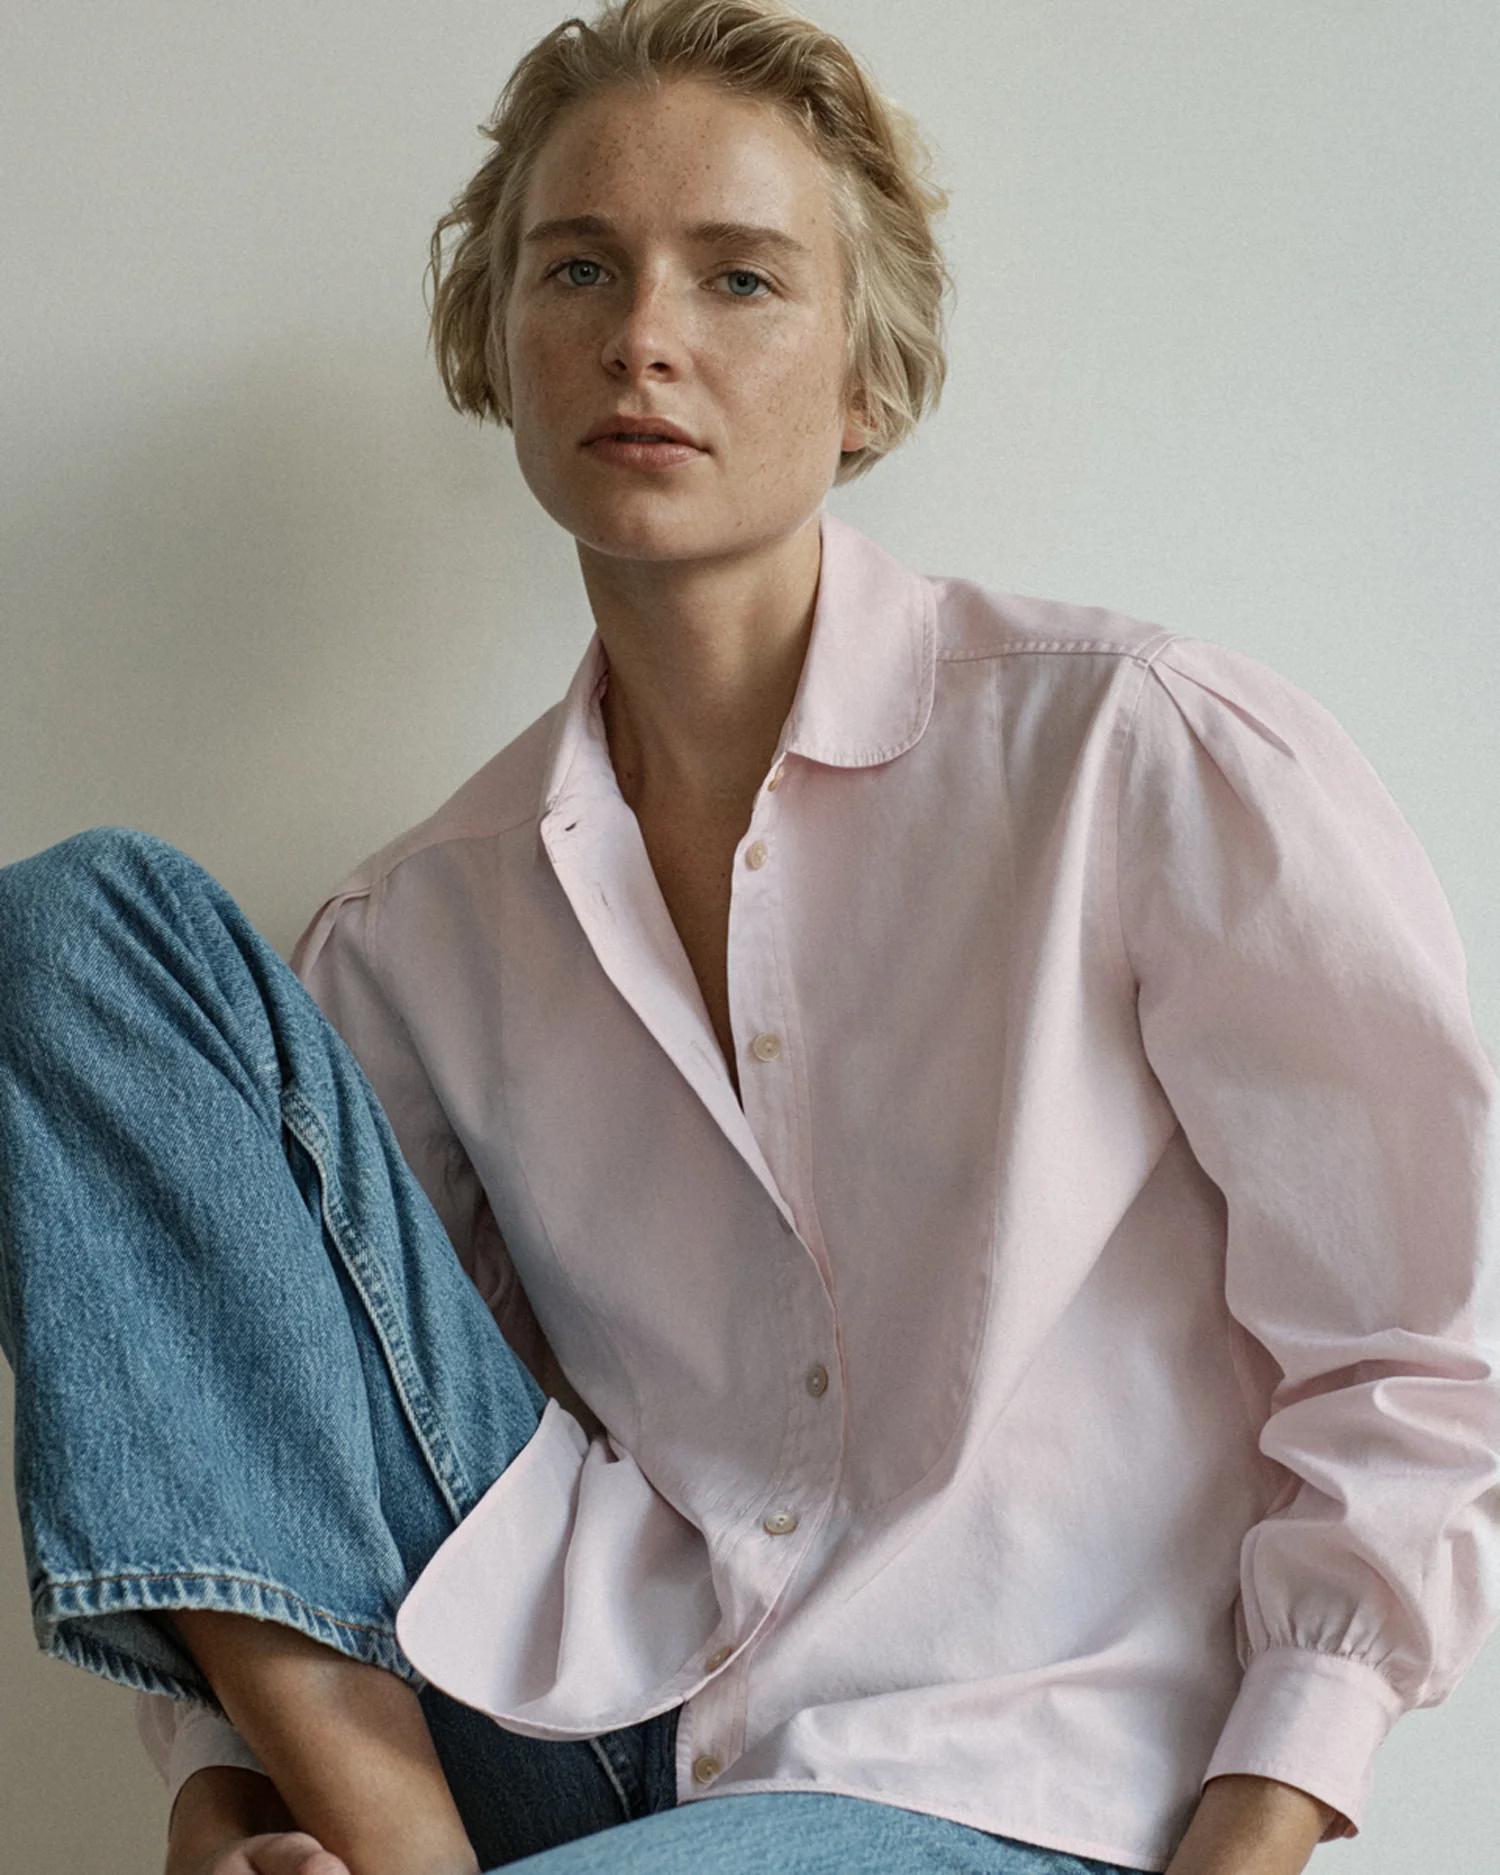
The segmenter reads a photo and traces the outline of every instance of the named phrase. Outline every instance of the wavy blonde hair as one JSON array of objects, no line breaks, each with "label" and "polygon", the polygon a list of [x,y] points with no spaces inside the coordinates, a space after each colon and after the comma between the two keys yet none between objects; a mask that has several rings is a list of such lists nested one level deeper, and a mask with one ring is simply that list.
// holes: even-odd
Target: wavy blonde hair
[{"label": "wavy blonde hair", "polygon": [[[496,146],[437,223],[430,243],[430,337],[449,402],[460,412],[511,427],[512,403],[503,325],[516,267],[522,205],[539,154],[560,111],[576,100],[617,85],[658,88],[673,78],[695,77],[719,84],[733,95],[770,101],[806,137],[827,168],[843,273],[845,372],[843,392],[872,432],[866,446],[843,453],[834,486],[853,481],[904,440],[939,398],[946,375],[944,303],[954,284],[934,237],[934,220],[948,208],[949,194],[930,180],[931,152],[913,116],[877,89],[843,42],[778,0],[610,0],[591,22],[570,16],[531,47],[514,69],[481,133]],[[443,237],[450,228],[459,231],[444,264]]]}]

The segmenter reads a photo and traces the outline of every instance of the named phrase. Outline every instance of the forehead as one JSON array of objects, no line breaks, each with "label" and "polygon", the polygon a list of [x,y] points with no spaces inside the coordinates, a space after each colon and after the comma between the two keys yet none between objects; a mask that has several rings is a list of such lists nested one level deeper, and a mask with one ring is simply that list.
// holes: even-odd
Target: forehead
[{"label": "forehead", "polygon": [[541,221],[593,215],[613,223],[623,237],[663,232],[685,235],[691,224],[752,223],[780,230],[802,245],[803,255],[787,249],[785,260],[810,262],[831,251],[833,230],[825,167],[820,157],[778,107],[764,100],[737,97],[699,80],[674,80],[656,91],[616,88],[564,107],[542,147],[528,185],[522,220],[522,238]]}]

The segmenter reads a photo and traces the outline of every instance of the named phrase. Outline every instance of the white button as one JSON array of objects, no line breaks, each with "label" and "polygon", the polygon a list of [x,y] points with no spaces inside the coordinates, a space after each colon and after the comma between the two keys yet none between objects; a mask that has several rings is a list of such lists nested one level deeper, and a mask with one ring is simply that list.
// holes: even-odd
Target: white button
[{"label": "white button", "polygon": [[772,1535],[789,1534],[797,1528],[798,1519],[794,1512],[782,1511],[770,1515],[763,1522],[763,1528]]},{"label": "white button", "polygon": [[785,771],[783,766],[772,775],[766,784],[769,791],[774,791],[781,785]]},{"label": "white button", "polygon": [[806,1377],[806,1384],[808,1392],[816,1396],[822,1395],[826,1391],[828,1384],[828,1375],[826,1369],[819,1363],[809,1371]]},{"label": "white button", "polygon": [[705,1754],[695,1760],[693,1766],[693,1776],[698,1783],[709,1783],[720,1773],[722,1766],[716,1758]]},{"label": "white button", "polygon": [[780,1038],[774,1034],[763,1033],[755,1037],[752,1043],[752,1051],[760,1061],[769,1061],[778,1058],[783,1050]]},{"label": "white button", "polygon": [[723,1646],[716,1650],[709,1658],[707,1662],[707,1668],[711,1671],[715,1670],[728,1659],[733,1650],[731,1646]]},{"label": "white button", "polygon": [[757,869],[764,865],[768,857],[768,849],[764,841],[756,840],[746,851],[745,857],[747,865],[753,869]]}]

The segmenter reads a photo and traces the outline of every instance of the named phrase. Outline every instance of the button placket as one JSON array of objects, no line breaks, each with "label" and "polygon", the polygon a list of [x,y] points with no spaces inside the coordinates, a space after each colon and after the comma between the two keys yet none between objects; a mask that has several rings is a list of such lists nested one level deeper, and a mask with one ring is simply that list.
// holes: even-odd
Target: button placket
[{"label": "button placket", "polygon": [[[782,1042],[779,1036],[771,1032],[761,1032],[751,1041],[751,1050],[756,1059],[765,1062],[778,1059],[782,1051]],[[758,838],[746,848],[744,856],[746,867],[757,871],[766,864],[770,856],[769,846],[765,840]]]},{"label": "button placket", "polygon": [[[768,1063],[778,1060],[783,1052],[783,1038],[773,1031],[762,1031],[751,1040],[751,1052],[757,1060]],[[765,1515],[761,1528],[770,1536],[792,1535],[799,1527],[799,1516],[794,1510],[780,1509]],[[757,837],[743,850],[746,869],[757,871],[765,867],[772,856],[769,842],[763,837]],[[805,1371],[804,1382],[808,1391],[817,1398],[827,1391],[828,1372],[820,1363]],[[693,1774],[701,1782],[711,1781],[722,1767],[710,1754],[704,1754],[694,1763]],[[779,766],[766,783],[766,791],[773,791],[781,784],[785,770]],[[710,1670],[727,1658],[732,1649],[723,1647],[710,1659]]]},{"label": "button placket", "polygon": [[[712,1745],[695,1753],[690,1763],[691,1776],[696,1784],[706,1785],[722,1774],[727,1758],[732,1757],[737,1749],[733,1714],[742,1695],[730,1684],[721,1682],[699,1690],[690,1702],[694,1710],[694,1728],[699,1738],[707,1737],[715,1741],[717,1749]],[[733,1646],[726,1644],[716,1648],[705,1663],[710,1673],[723,1665],[733,1651]]]}]

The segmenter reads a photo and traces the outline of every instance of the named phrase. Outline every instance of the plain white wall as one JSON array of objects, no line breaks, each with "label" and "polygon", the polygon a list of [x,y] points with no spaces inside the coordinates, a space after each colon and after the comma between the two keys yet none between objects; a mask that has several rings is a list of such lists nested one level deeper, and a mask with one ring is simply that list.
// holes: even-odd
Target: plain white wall
[{"label": "plain white wall", "polygon": [[[180,844],[222,880],[281,953],[347,866],[418,819],[561,694],[592,630],[572,543],[530,498],[507,435],[451,411],[428,352],[421,279],[433,222],[489,147],[475,132],[521,51],[572,10],[531,0],[415,7],[383,0],[212,10],[169,0],[101,8],[57,0],[10,18],[6,60],[4,576],[0,686],[0,864],[94,824],[134,824]],[[846,38],[930,133],[953,198],[945,242],[958,282],[946,399],[911,444],[829,505],[920,569],[1127,611],[1259,655],[1332,708],[1374,764],[1428,848],[1468,948],[1475,1017],[1493,1057],[1500,1028],[1497,704],[1500,308],[1500,17],[1491,0],[1196,0],[949,0],[941,9],[832,0],[805,9]],[[9,1467],[13,1398],[5,1369],[0,1544],[0,1861],[29,1875],[158,1870],[165,1800],[133,1733],[130,1694],[35,1649]],[[1497,1866],[1500,1646],[1490,1647],[1444,1708],[1405,1716],[1380,1751],[1366,1832],[1331,1855],[1348,1875]]]}]

